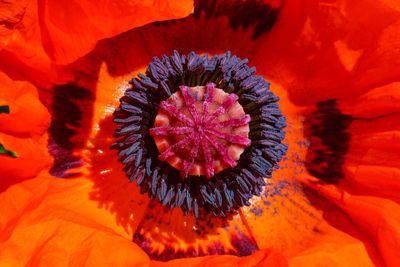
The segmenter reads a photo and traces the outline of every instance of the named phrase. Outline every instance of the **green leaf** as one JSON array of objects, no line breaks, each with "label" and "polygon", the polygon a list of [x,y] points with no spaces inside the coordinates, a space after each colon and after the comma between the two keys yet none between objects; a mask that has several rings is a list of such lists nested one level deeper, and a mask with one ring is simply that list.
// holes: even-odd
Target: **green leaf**
[{"label": "green leaf", "polygon": [[3,113],[9,114],[10,112],[10,110],[9,106],[0,106],[0,114]]},{"label": "green leaf", "polygon": [[8,150],[0,143],[0,155],[4,155],[9,156],[15,158],[17,158],[17,154],[15,152]]}]

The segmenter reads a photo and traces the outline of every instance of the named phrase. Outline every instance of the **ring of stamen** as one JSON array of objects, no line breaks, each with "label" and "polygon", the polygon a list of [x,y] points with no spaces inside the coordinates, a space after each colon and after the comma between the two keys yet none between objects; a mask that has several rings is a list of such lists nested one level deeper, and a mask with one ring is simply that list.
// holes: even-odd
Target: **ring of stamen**
[{"label": "ring of stamen", "polygon": [[[118,157],[128,178],[138,184],[142,193],[147,193],[150,198],[157,198],[164,206],[181,208],[185,214],[192,212],[196,217],[200,211],[224,217],[228,213],[250,203],[250,198],[255,195],[259,195],[266,184],[265,178],[270,178],[273,171],[286,152],[287,146],[281,142],[284,138],[285,119],[277,103],[279,99],[269,89],[269,83],[259,76],[254,76],[255,68],[246,66],[249,60],[231,56],[230,52],[210,57],[206,54],[200,56],[193,52],[182,56],[175,50],[171,56],[164,56],[160,59],[155,57],[149,65],[145,74],[140,74],[130,81],[131,86],[120,100],[121,104],[114,112],[114,121],[118,126],[115,132],[116,141],[111,148],[118,150]],[[172,124],[160,124],[159,114],[173,120]],[[230,153],[228,148],[232,145],[240,146],[239,152]],[[219,95],[226,97],[217,106],[210,100],[217,99]],[[245,126],[249,128],[240,134],[226,129],[239,129]],[[204,88],[201,96],[192,93],[193,88]],[[218,160],[226,165],[221,169],[217,169],[215,164]],[[239,105],[244,112],[232,112]],[[214,83],[216,90],[205,90]],[[180,164],[174,164],[174,157],[181,160]],[[179,108],[178,102],[185,107],[185,112]],[[174,102],[172,95],[180,95]],[[197,138],[200,134],[204,138]],[[178,150],[183,147],[183,152]]]}]

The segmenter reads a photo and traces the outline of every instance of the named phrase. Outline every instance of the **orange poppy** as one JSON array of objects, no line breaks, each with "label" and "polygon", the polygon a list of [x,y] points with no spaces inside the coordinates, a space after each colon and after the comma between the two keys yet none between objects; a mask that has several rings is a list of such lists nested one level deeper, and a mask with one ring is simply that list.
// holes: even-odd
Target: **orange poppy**
[{"label": "orange poppy", "polygon": [[[400,7],[395,0],[365,0],[355,3],[349,0],[293,1],[266,0],[228,1],[197,0],[194,4],[189,1],[120,1],[116,3],[85,1],[62,3],[58,1],[27,1],[0,4],[0,187],[0,262],[6,266],[115,265],[142,266],[398,266],[400,262],[400,178],[398,149],[400,123],[399,56]],[[140,192],[144,188],[130,183],[116,153],[109,148],[115,141],[113,115],[132,78],[145,71],[153,56],[171,55],[175,49],[183,55],[190,53],[217,55],[229,50],[240,58],[249,58],[249,66],[255,66],[258,74],[271,82],[271,91],[280,98],[279,107],[286,120],[285,140],[288,150],[262,191],[226,217],[209,213],[184,215],[185,210],[168,207]]]}]

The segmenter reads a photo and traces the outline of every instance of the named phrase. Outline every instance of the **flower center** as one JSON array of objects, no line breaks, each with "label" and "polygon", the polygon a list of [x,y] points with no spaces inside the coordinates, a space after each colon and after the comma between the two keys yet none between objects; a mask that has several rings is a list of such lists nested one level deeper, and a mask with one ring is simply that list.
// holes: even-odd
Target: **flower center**
[{"label": "flower center", "polygon": [[204,86],[198,86],[194,87],[180,86],[180,90],[164,101],[160,102],[158,114],[155,119],[154,128],[150,128],[150,133],[153,137],[160,153],[159,159],[167,162],[172,166],[180,171],[183,178],[189,175],[204,175],[210,178],[215,174],[227,168],[236,166],[239,159],[244,150],[252,142],[248,139],[250,116],[245,113],[242,106],[237,102],[238,96],[234,94],[229,94],[218,88],[212,82]]},{"label": "flower center", "polygon": [[286,152],[287,146],[282,143],[284,136],[285,118],[279,108],[278,99],[269,89],[269,83],[261,76],[255,76],[255,67],[248,67],[248,59],[241,59],[229,52],[219,55],[210,56],[206,54],[200,56],[193,52],[183,56],[175,50],[171,56],[163,55],[162,59],[154,57],[144,74],[140,74],[129,82],[131,86],[120,100],[120,106],[114,111],[114,121],[118,126],[114,134],[117,139],[112,148],[118,150],[118,157],[128,178],[139,186],[142,193],[147,193],[150,198],[157,198],[163,205],[171,208],[178,207],[186,214],[192,213],[197,217],[203,213],[224,217],[231,212],[245,205],[250,205],[250,198],[260,194],[266,184],[265,178],[270,178],[273,171]]}]

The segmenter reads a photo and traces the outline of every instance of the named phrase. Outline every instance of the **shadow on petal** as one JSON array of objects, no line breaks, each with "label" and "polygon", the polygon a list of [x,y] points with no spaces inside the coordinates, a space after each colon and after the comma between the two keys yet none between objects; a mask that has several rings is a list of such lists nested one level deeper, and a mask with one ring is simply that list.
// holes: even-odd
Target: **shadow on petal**
[{"label": "shadow on petal", "polygon": [[170,210],[162,205],[156,200],[152,200],[146,195],[141,194],[138,185],[129,182],[122,169],[122,164],[117,161],[116,152],[109,149],[114,140],[113,135],[116,126],[112,121],[112,117],[108,116],[100,122],[98,134],[90,142],[87,158],[91,166],[89,178],[95,183],[90,198],[99,202],[99,207],[108,210],[116,216],[117,223],[122,226],[132,235],[133,241],[149,254],[151,258],[163,261],[172,259],[198,256],[227,254],[243,256],[249,255],[256,251],[257,247],[238,214],[232,214],[226,218],[219,218],[200,210],[200,217],[196,218],[192,215],[185,216],[181,210],[176,208]]}]

